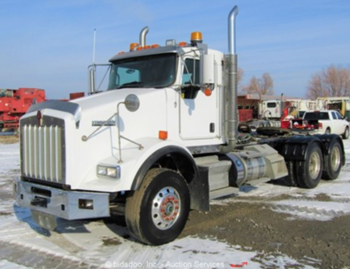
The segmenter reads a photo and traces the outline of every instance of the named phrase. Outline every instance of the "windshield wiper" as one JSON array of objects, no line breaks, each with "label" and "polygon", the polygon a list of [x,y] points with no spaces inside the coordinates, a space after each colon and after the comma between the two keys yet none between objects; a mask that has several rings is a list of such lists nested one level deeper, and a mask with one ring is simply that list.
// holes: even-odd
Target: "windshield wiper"
[{"label": "windshield wiper", "polygon": [[144,82],[132,81],[134,82],[125,83],[118,87],[117,89],[125,88],[136,87],[134,86],[139,87],[140,87],[144,85]]}]

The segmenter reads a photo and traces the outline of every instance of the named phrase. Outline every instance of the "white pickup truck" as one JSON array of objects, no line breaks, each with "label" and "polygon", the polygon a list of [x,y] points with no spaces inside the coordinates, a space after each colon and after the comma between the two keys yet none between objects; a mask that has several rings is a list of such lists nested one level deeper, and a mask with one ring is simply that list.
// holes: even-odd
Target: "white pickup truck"
[{"label": "white pickup truck", "polygon": [[339,112],[334,110],[324,110],[322,111],[306,111],[303,117],[303,125],[307,126],[308,129],[314,129],[315,132],[321,134],[336,134],[340,135],[345,139],[349,139],[349,122],[343,118]]}]

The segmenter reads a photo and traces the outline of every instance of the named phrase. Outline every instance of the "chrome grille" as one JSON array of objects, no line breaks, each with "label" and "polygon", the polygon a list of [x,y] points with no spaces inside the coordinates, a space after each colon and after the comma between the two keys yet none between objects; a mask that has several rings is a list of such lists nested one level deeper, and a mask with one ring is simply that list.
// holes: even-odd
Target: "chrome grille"
[{"label": "chrome grille", "polygon": [[20,135],[21,137],[21,160],[22,176],[57,183],[65,184],[65,149],[64,128],[64,124],[63,120],[57,119],[50,117],[43,117],[43,126],[36,126],[37,118],[28,118],[21,121]]}]

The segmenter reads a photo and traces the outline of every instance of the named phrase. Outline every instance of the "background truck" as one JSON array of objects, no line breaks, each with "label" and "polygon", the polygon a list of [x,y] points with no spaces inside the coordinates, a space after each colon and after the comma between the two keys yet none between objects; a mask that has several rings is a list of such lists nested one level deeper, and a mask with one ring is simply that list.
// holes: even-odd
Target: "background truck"
[{"label": "background truck", "polygon": [[350,97],[346,96],[348,97],[318,97],[316,101],[317,101],[319,111],[320,110],[335,110],[339,112],[346,120],[350,121]]},{"label": "background truck", "polygon": [[146,44],[147,27],[141,30],[139,44],[131,43],[129,51],[119,53],[110,59],[109,85],[107,91],[95,93],[94,76],[97,64],[90,67],[91,95],[68,102],[50,101],[33,105],[20,120],[20,141],[21,173],[14,186],[17,204],[30,208],[34,220],[46,229],[55,229],[58,217],[70,220],[108,217],[115,214],[122,214],[132,235],[143,243],[155,245],[163,244],[176,239],[185,226],[190,210],[210,210],[210,200],[237,193],[242,185],[281,179],[303,188],[315,188],[322,179],[336,179],[345,161],[342,139],[336,135],[304,136],[289,136],[281,134],[278,128],[269,129],[251,141],[241,141],[238,134],[237,91],[237,58],[235,42],[235,20],[239,9],[234,6],[229,15],[229,53],[225,55],[203,43],[201,32],[192,32],[190,42],[177,42],[172,39],[166,41],[164,46]]},{"label": "background truck", "polygon": [[[40,103],[46,101],[46,94],[44,89],[32,88],[21,88],[17,89],[4,89],[0,90],[0,132],[4,130],[12,130],[17,131],[19,126],[19,121],[22,116],[26,113],[31,105],[36,103]],[[84,96],[84,92],[77,92],[73,93],[70,93],[69,100],[76,99]],[[63,102],[64,101],[68,101],[66,98]]]},{"label": "background truck", "polygon": [[343,117],[338,111],[330,110],[322,110],[320,111],[306,111],[304,114],[302,119],[293,119],[292,124],[293,128],[313,131],[313,133],[324,134],[334,134],[341,135],[345,139],[349,139],[349,122],[343,118]]},{"label": "background truck", "polygon": [[260,102],[259,107],[259,113],[261,116],[261,118],[272,119],[279,120],[289,115],[295,117],[302,117],[304,112],[311,110],[315,110],[317,105],[316,101],[311,100],[307,99],[295,98],[282,98],[278,100],[264,100]]},{"label": "background truck", "polygon": [[0,132],[4,129],[17,129],[19,126],[19,121],[20,117],[24,115],[27,111],[30,106],[34,103],[39,103],[45,101],[46,99],[44,90],[35,88],[21,88],[17,89],[8,89],[0,90]]}]

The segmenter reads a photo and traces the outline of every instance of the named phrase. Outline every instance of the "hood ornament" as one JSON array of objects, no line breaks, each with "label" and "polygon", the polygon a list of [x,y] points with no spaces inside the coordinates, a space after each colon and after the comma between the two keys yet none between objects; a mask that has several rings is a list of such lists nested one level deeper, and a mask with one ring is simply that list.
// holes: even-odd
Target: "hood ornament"
[{"label": "hood ornament", "polygon": [[37,126],[40,127],[41,127],[43,123],[43,119],[41,111],[39,110],[37,113]]}]

